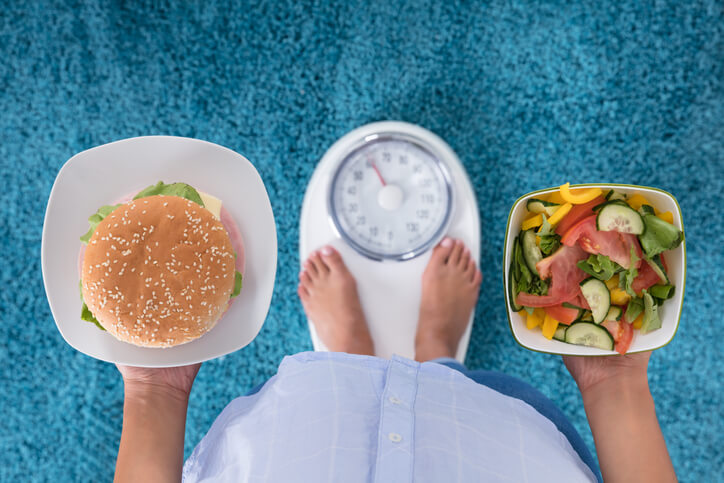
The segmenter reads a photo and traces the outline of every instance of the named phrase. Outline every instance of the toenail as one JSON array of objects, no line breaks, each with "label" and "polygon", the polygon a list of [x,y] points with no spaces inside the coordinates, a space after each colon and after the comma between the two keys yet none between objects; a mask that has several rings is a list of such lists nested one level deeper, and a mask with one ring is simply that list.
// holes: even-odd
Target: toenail
[{"label": "toenail", "polygon": [[321,249],[322,256],[323,255],[327,256],[332,255],[333,251],[331,247],[327,246],[326,246]]},{"label": "toenail", "polygon": [[450,247],[453,245],[453,241],[449,237],[445,237],[442,241],[440,246],[447,247],[445,248]]}]

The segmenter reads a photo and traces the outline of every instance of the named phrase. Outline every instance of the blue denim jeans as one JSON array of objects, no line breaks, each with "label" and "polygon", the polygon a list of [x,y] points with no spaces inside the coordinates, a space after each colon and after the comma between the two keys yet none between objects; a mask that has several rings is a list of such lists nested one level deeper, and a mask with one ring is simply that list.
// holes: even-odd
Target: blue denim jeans
[{"label": "blue denim jeans", "polygon": [[488,387],[505,395],[519,399],[527,403],[556,425],[559,431],[565,435],[576,452],[597,478],[602,483],[601,474],[589,450],[579,434],[568,419],[554,403],[539,391],[530,385],[514,377],[499,372],[480,370],[469,370],[457,360],[450,358],[441,358],[431,361],[445,365],[460,372],[477,383]]}]

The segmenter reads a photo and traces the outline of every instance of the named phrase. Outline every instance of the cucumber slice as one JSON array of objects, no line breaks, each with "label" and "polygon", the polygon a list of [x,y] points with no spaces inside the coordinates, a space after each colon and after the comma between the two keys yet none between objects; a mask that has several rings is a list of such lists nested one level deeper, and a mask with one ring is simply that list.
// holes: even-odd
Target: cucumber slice
[{"label": "cucumber slice", "polygon": [[646,261],[658,276],[663,284],[669,284],[670,281],[666,273],[662,263],[659,254],[650,260],[646,259]]},{"label": "cucumber slice", "polygon": [[522,278],[522,275],[519,264],[518,265],[517,261],[519,254],[520,246],[519,239],[517,236],[514,240],[514,243],[512,251],[512,261],[511,266],[513,270],[513,276],[516,282]]},{"label": "cucumber slice", "polygon": [[592,277],[582,281],[580,285],[582,293],[591,308],[593,320],[597,325],[604,321],[611,305],[610,300],[610,293],[604,282]]},{"label": "cucumber slice", "polygon": [[509,270],[509,288],[508,292],[510,305],[513,311],[517,312],[522,310],[522,306],[516,304],[515,300],[517,297],[517,281],[514,273],[513,266],[515,265],[515,261],[512,261]]},{"label": "cucumber slice", "polygon": [[521,240],[520,241],[523,252],[523,257],[529,269],[538,277],[539,273],[536,268],[536,264],[543,258],[540,248],[537,246],[535,237],[536,237],[534,230],[530,229],[522,232],[520,235]]},{"label": "cucumber slice", "polygon": [[587,310],[586,309],[577,321],[578,322],[593,322],[593,317],[591,312]]},{"label": "cucumber slice", "polygon": [[613,190],[612,191],[610,195],[607,199],[611,201],[620,200],[626,200],[626,195],[622,193],[617,192]]},{"label": "cucumber slice", "polygon": [[529,212],[536,213],[544,213],[549,217],[553,215],[560,205],[555,203],[548,202],[543,200],[532,198],[527,201],[526,207]]},{"label": "cucumber slice", "polygon": [[617,306],[611,306],[605,318],[605,320],[613,320],[615,321],[620,320],[621,316],[622,316],[623,312],[621,308]]},{"label": "cucumber slice", "polygon": [[566,329],[565,336],[565,342],[583,346],[594,347],[606,350],[613,350],[614,344],[614,340],[610,333],[604,328],[596,324],[585,322],[579,322],[571,325]]},{"label": "cucumber slice", "polygon": [[653,207],[645,204],[640,207],[639,212],[642,216],[644,216],[648,214],[653,215],[655,215],[655,211]]},{"label": "cucumber slice", "polygon": [[617,231],[621,233],[629,233],[639,235],[643,234],[645,230],[644,222],[640,214],[628,206],[614,202],[609,202],[607,205],[601,208],[597,216],[596,222],[598,231]]},{"label": "cucumber slice", "polygon": [[558,328],[556,330],[552,338],[560,341],[565,342],[565,334],[568,327],[562,324],[560,324]]},{"label": "cucumber slice", "polygon": [[607,206],[612,204],[626,207],[630,207],[629,206],[625,201],[616,199],[618,200],[609,200],[605,201],[600,204],[593,207],[592,209],[595,213],[596,212]]},{"label": "cucumber slice", "polygon": [[518,294],[518,282],[521,276],[520,269],[516,260],[518,252],[520,248],[518,237],[516,237],[514,241],[512,252],[512,258],[508,274],[509,281],[508,294],[511,308],[517,312],[522,310],[522,306],[517,305],[515,302]]}]

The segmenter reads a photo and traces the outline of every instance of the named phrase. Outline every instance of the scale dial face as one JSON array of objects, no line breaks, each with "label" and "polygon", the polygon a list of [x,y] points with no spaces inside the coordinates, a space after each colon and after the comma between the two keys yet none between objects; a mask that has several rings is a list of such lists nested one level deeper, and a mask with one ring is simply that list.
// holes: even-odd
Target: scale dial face
[{"label": "scale dial face", "polygon": [[431,248],[443,235],[449,223],[452,210],[452,190],[449,172],[438,155],[421,140],[405,134],[392,133],[368,136],[340,162],[334,174],[329,197],[329,207],[332,220],[341,237],[361,254],[376,260],[405,260],[413,258]]}]

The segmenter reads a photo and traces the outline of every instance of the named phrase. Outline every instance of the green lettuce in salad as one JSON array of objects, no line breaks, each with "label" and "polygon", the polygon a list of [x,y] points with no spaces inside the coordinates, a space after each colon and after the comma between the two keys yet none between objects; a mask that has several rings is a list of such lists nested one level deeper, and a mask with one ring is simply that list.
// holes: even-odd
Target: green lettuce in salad
[{"label": "green lettuce in salad", "polygon": [[661,328],[662,322],[658,313],[658,307],[653,298],[646,290],[643,291],[644,311],[643,321],[640,330],[643,335],[654,330]]},{"label": "green lettuce in salad", "polygon": [[557,250],[560,246],[561,237],[553,231],[552,226],[544,214],[542,214],[543,223],[536,234],[540,239],[539,248],[544,256],[548,256]]},{"label": "green lettuce in salad", "polygon": [[586,260],[582,260],[577,263],[577,265],[580,269],[599,280],[606,281],[613,277],[617,273],[623,269],[621,266],[611,260],[608,256],[597,254],[591,254]]},{"label": "green lettuce in salad", "polygon": [[638,271],[636,268],[636,263],[641,259],[636,254],[635,248],[631,245],[630,254],[630,264],[629,268],[622,271],[619,277],[619,287],[623,289],[632,297],[636,297],[637,295],[633,289],[632,286],[635,279],[638,275]]},{"label": "green lettuce in salad", "polygon": [[517,275],[516,280],[518,280],[517,293],[524,292],[535,295],[546,295],[548,291],[548,283],[530,271],[523,257],[521,245],[518,243],[514,261],[515,265],[514,269]]},{"label": "green lettuce in salad", "polygon": [[645,229],[644,233],[638,236],[640,242],[645,255],[647,258],[651,259],[655,256],[668,250],[674,249],[680,245],[684,237],[683,232],[679,230],[674,226],[651,213],[642,209],[642,218],[644,223]]}]

